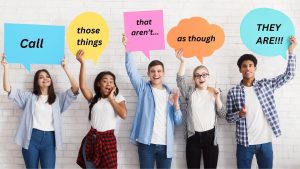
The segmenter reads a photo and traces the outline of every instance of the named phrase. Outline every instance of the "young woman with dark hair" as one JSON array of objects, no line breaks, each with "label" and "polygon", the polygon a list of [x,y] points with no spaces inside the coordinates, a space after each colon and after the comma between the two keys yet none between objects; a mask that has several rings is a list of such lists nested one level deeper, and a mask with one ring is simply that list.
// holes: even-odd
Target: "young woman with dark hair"
[{"label": "young woman with dark hair", "polygon": [[104,71],[99,73],[94,81],[94,88],[95,96],[87,86],[85,67],[85,64],[83,60],[84,54],[83,50],[79,50],[76,55],[77,60],[81,63],[80,72],[80,76],[79,78],[80,88],[86,100],[90,103],[89,108],[89,113],[88,118],[90,122],[91,126],[90,130],[84,138],[81,145],[77,160],[77,164],[83,168],[117,168],[117,147],[116,138],[114,134],[114,131],[116,127],[116,123],[118,116],[125,120],[127,113],[124,97],[120,94],[119,95],[119,90],[116,84],[116,77],[112,72],[108,71]]},{"label": "young woman with dark hair", "polygon": [[13,101],[17,106],[23,110],[23,111],[19,126],[17,131],[15,140],[18,145],[22,146],[22,152],[26,167],[32,169],[38,168],[40,162],[41,168],[55,168],[56,154],[56,149],[62,149],[62,119],[61,115],[77,97],[79,88],[77,83],[69,72],[64,60],[61,65],[69,79],[71,85],[71,89],[56,95],[54,90],[53,81],[48,71],[45,69],[38,70],[34,75],[33,92],[27,92],[11,87],[8,76],[8,64],[5,60],[4,54],[3,54],[1,63],[4,67],[3,84],[4,89],[8,94],[9,99]]}]

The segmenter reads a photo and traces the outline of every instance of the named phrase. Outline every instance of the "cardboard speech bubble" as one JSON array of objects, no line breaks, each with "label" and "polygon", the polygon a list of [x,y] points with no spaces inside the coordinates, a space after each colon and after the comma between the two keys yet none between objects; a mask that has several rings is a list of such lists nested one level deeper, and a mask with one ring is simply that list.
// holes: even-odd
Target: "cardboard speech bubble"
[{"label": "cardboard speech bubble", "polygon": [[84,60],[92,60],[94,64],[96,64],[98,60],[98,59],[108,43],[109,37],[109,30],[106,22],[103,17],[98,14],[94,12],[86,12],[82,13],[73,20],[70,24],[67,31],[67,40],[69,48],[74,55],[74,57],[79,49],[83,49],[85,53]]},{"label": "cardboard speech bubble", "polygon": [[185,19],[181,20],[178,25],[172,28],[168,33],[167,38],[169,45],[176,50],[183,49],[183,56],[187,58],[191,57],[196,56],[200,62],[203,62],[203,57],[212,55],[214,51],[222,46],[224,42],[225,36],[223,31],[221,27],[217,25],[213,24],[209,24],[204,18],[198,17],[191,17],[193,18]]},{"label": "cardboard speech bubble", "polygon": [[286,52],[289,46],[289,37],[295,34],[295,32],[293,24],[289,17],[280,11],[269,8],[258,8],[253,10],[246,14],[241,23],[240,28],[240,35],[244,44],[252,51],[258,54],[269,57],[273,57],[279,55],[286,59]]},{"label": "cardboard speech bubble", "polygon": [[4,50],[8,63],[19,63],[23,64],[26,69],[30,72],[30,64],[60,64],[60,63],[64,56],[64,38],[65,30],[64,26],[37,25],[27,24],[22,24],[4,23]]},{"label": "cardboard speech bubble", "polygon": [[152,11],[127,12],[124,12],[124,23],[125,33],[128,39],[128,42],[126,46],[126,50],[127,52],[136,51],[142,51],[149,59],[150,57],[150,50],[158,50],[165,49],[164,35],[163,16],[163,11],[161,10],[154,10]]}]

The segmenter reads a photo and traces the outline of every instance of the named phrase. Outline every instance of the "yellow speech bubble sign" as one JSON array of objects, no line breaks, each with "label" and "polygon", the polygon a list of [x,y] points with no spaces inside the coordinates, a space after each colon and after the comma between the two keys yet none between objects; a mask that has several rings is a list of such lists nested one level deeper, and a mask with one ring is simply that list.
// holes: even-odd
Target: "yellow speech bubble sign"
[{"label": "yellow speech bubble sign", "polygon": [[79,49],[83,49],[85,53],[84,60],[91,60],[95,63],[97,63],[98,59],[108,43],[109,37],[109,32],[107,24],[103,17],[98,14],[94,12],[85,12],[76,17],[70,24],[67,31],[67,40],[69,48],[74,55],[74,57]]}]

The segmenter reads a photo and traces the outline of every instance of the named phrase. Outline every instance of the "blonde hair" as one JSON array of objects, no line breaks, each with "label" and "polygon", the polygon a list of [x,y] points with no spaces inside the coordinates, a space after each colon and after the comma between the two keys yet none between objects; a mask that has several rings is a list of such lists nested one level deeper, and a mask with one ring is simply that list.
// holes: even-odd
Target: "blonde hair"
[{"label": "blonde hair", "polygon": [[196,71],[199,69],[205,69],[207,72],[208,74],[209,72],[207,67],[203,65],[201,65],[197,66],[195,69],[194,67],[193,74],[193,79],[194,79]]},{"label": "blonde hair", "polygon": [[[209,75],[209,72],[207,67],[203,65],[201,65],[197,66],[195,69],[194,67],[193,74],[193,79],[195,87],[196,89],[197,85],[196,87],[196,82],[194,81],[195,79],[195,74],[197,70],[201,69],[205,69]],[[210,89],[209,91],[211,91]]]}]

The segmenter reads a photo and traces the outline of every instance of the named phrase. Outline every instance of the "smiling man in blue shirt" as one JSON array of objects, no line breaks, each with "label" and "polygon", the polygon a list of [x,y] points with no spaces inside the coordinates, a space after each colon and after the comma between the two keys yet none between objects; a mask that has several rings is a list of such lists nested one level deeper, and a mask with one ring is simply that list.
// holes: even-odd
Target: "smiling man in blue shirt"
[{"label": "smiling man in blue shirt", "polygon": [[[138,72],[133,62],[132,56],[130,56],[130,53],[126,53],[125,64],[128,76],[138,96],[137,107],[130,137],[131,142],[137,145],[140,165],[140,168],[154,168],[156,162],[156,168],[163,168],[167,169],[171,167],[171,163],[173,154],[173,145],[175,125],[181,124],[182,120],[182,114],[180,109],[178,100],[179,98],[179,91],[173,93],[170,88],[163,83],[164,71],[163,63],[157,60],[152,61],[148,66],[148,73],[149,81],[145,81]],[[128,39],[123,35],[122,41],[125,47]]]},{"label": "smiling man in blue shirt", "polygon": [[226,118],[229,123],[236,123],[237,159],[237,168],[251,168],[253,156],[255,153],[259,169],[260,168],[273,168],[272,132],[277,137],[281,135],[281,132],[278,115],[275,107],[274,91],[282,86],[294,77],[296,68],[296,58],[293,51],[297,43],[295,37],[291,37],[289,40],[291,44],[288,49],[289,56],[288,57],[288,62],[286,70],[283,74],[270,79],[255,80],[255,76],[257,60],[252,54],[245,54],[240,57],[237,63],[239,70],[243,77],[243,79],[240,84],[230,89],[227,96],[227,113]]}]

